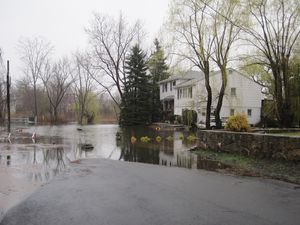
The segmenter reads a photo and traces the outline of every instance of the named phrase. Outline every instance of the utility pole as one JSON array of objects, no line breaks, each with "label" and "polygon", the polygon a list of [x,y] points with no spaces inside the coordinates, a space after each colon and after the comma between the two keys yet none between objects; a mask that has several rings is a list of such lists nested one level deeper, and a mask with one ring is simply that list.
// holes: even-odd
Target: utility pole
[{"label": "utility pole", "polygon": [[9,134],[11,130],[10,124],[11,126],[10,110],[10,83],[9,68],[9,60],[7,60],[7,106],[8,122],[8,130]]}]

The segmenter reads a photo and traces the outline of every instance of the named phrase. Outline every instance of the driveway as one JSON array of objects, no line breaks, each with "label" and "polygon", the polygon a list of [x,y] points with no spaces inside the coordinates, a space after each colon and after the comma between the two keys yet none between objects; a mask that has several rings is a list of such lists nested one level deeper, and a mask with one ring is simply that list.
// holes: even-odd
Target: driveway
[{"label": "driveway", "polygon": [[88,159],[72,165],[70,171],[63,173],[41,188],[20,204],[9,211],[0,225],[99,225],[174,225],[179,224],[190,225],[238,225],[295,225],[300,223],[300,189],[295,185],[277,181],[254,178],[236,177],[207,171],[165,167],[160,166],[98,159]]}]

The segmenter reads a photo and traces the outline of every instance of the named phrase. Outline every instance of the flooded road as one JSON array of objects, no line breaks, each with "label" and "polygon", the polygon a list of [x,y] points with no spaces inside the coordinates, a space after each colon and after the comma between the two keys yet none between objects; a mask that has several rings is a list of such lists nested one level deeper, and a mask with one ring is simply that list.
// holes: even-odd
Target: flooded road
[{"label": "flooded road", "polygon": [[[1,220],[1,214],[27,196],[38,187],[42,185],[61,172],[68,170],[68,165],[76,160],[86,158],[97,158],[154,164],[171,167],[183,167],[191,169],[206,169],[211,170],[222,169],[222,165],[220,165],[216,162],[210,162],[187,151],[197,145],[195,137],[192,133],[179,131],[150,128],[134,128],[121,130],[117,125],[93,125],[87,126],[67,125],[61,126],[39,126],[13,130],[10,140],[7,140],[7,134],[3,133],[0,139],[0,218]],[[32,140],[32,134],[36,132],[36,139]],[[84,146],[93,146],[90,148],[84,148]]]},{"label": "flooded road", "polygon": [[[189,133],[171,130],[165,131],[152,129],[138,128],[137,127],[130,129],[122,130],[121,131],[117,125],[96,125],[79,127],[75,125],[69,125],[65,126],[44,126],[30,127],[27,131],[31,133],[36,132],[37,136],[37,144],[39,141],[39,136],[44,136],[61,137],[61,144],[65,145],[64,153],[68,161],[84,158],[103,158],[117,160],[155,164],[170,166],[178,166],[190,168],[197,168],[197,165],[183,165],[182,161],[179,166],[177,163],[179,157],[189,157],[190,153],[186,151],[197,145],[196,144],[196,140],[187,141],[187,137],[193,133]],[[80,147],[86,144],[90,144],[95,148],[86,151]],[[140,139],[146,137],[150,139],[149,141],[144,141]],[[115,137],[118,131],[120,134],[119,138]],[[197,162],[196,157],[189,160]],[[133,143],[132,141],[132,136],[136,139]]]}]

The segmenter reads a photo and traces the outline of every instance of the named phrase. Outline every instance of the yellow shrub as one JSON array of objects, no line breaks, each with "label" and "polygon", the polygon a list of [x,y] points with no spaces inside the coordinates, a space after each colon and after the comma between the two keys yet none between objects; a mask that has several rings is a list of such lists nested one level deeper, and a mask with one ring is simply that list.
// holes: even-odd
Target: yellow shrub
[{"label": "yellow shrub", "polygon": [[150,141],[150,138],[147,136],[143,136],[145,137],[141,137],[140,140],[140,141],[145,143]]},{"label": "yellow shrub", "polygon": [[156,139],[157,142],[159,142],[163,139],[159,136],[157,136]]},{"label": "yellow shrub", "polygon": [[245,114],[239,113],[237,114],[229,117],[229,118],[225,126],[225,130],[233,131],[238,132],[247,132],[251,130],[250,126],[248,122],[247,116]]}]

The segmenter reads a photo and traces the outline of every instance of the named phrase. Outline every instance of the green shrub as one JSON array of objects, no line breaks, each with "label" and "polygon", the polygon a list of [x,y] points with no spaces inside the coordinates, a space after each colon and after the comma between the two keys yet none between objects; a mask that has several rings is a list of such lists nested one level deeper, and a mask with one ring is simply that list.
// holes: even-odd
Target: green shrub
[{"label": "green shrub", "polygon": [[229,117],[227,122],[225,126],[225,130],[233,131],[238,132],[249,132],[251,130],[249,125],[248,120],[246,115],[241,113],[239,113],[235,115]]}]

